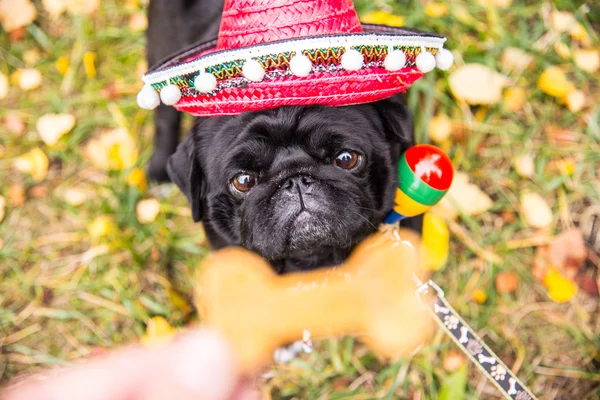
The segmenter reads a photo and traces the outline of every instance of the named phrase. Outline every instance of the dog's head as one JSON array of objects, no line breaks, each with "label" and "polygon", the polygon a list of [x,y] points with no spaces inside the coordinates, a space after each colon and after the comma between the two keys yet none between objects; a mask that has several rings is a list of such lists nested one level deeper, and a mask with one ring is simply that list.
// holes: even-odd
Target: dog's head
[{"label": "dog's head", "polygon": [[375,103],[343,107],[287,107],[231,117],[218,117],[198,120],[192,131],[168,162],[169,175],[188,198],[195,222],[202,220],[211,244],[217,248],[229,245],[241,245],[269,259],[279,273],[341,263],[357,243],[375,230],[392,206],[397,182],[396,167],[399,155],[412,141],[412,125],[409,111],[397,97]]}]

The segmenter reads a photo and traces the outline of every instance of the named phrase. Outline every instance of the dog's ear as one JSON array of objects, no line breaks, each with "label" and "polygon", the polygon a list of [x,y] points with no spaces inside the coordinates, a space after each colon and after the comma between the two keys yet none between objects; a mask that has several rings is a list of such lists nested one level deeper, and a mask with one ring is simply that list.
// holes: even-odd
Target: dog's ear
[{"label": "dog's ear", "polygon": [[196,155],[193,134],[189,134],[187,138],[178,146],[176,152],[168,159],[167,166],[167,172],[170,178],[180,189],[187,196],[190,205],[194,222],[201,221],[203,214],[203,198],[205,194],[206,184],[201,167]]},{"label": "dog's ear", "polygon": [[375,103],[374,104],[384,124],[387,139],[391,142],[400,144],[402,149],[406,149],[414,144],[413,120],[412,115],[408,107],[405,103],[404,95],[396,95],[392,97]]}]

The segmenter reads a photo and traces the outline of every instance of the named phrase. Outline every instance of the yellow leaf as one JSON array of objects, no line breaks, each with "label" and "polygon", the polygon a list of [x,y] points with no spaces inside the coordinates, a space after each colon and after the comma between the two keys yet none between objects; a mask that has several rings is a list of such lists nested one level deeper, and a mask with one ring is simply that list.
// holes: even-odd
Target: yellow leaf
[{"label": "yellow leaf", "polygon": [[568,46],[564,43],[559,41],[556,41],[553,46],[554,50],[561,58],[566,59],[570,58],[571,56],[571,51]]},{"label": "yellow leaf", "polygon": [[581,23],[577,23],[576,25],[572,27],[569,31],[569,35],[575,40],[577,40],[582,43],[582,44],[587,45],[591,42],[591,40],[585,28]]},{"label": "yellow leaf", "polygon": [[568,301],[577,294],[578,288],[576,284],[559,273],[555,268],[551,267],[544,277],[544,284],[548,291],[549,297],[554,301],[560,303]]},{"label": "yellow leaf", "polygon": [[83,58],[83,64],[86,75],[89,78],[95,78],[97,73],[96,74],[95,62],[96,58],[96,54],[88,51],[84,53]]},{"label": "yellow leaf", "polygon": [[37,88],[41,85],[42,81],[42,76],[39,70],[31,68],[20,70],[18,77],[18,83],[21,89],[25,91],[33,90]]},{"label": "yellow leaf", "polygon": [[2,196],[0,196],[0,223],[2,222],[5,216],[6,204],[6,199]]},{"label": "yellow leaf", "polygon": [[457,171],[451,186],[446,195],[432,210],[436,214],[448,219],[453,219],[457,217],[460,209],[466,214],[471,216],[480,214],[485,212],[493,206],[493,202],[487,194],[482,191],[475,185],[469,182],[469,177],[465,172]]},{"label": "yellow leaf", "polygon": [[9,81],[8,77],[1,72],[0,73],[0,99],[5,99],[8,95],[9,85]]},{"label": "yellow leaf", "polygon": [[146,333],[141,339],[141,343],[148,346],[159,344],[162,344],[171,340],[175,336],[176,330],[170,325],[166,319],[160,316],[156,316],[151,318],[147,325],[146,329]]},{"label": "yellow leaf", "polygon": [[512,88],[508,88],[504,93],[504,102],[506,106],[509,111],[514,112],[521,110],[525,102],[526,94],[524,89],[519,87]]},{"label": "yellow leaf", "polygon": [[68,57],[64,56],[59,58],[56,62],[56,67],[59,73],[63,76],[66,74],[70,66],[70,61]]},{"label": "yellow leaf", "polygon": [[36,124],[36,128],[40,137],[47,145],[51,146],[55,145],[62,136],[70,132],[73,128],[75,124],[75,117],[71,114],[46,114],[39,118]]},{"label": "yellow leaf", "polygon": [[136,212],[137,218],[139,222],[144,224],[153,222],[159,214],[160,210],[160,204],[158,200],[154,199],[146,199],[138,202],[136,208]]},{"label": "yellow leaf", "polygon": [[486,302],[487,298],[487,296],[485,292],[480,289],[478,289],[473,293],[472,297],[474,301],[480,304],[482,304]]},{"label": "yellow leaf", "polygon": [[107,236],[115,232],[117,228],[115,222],[108,216],[104,215],[96,217],[89,225],[87,229],[89,234],[92,239],[96,239]]},{"label": "yellow leaf", "polygon": [[136,187],[140,192],[145,192],[147,188],[147,181],[146,176],[144,170],[138,168],[134,168],[129,174],[126,179],[126,182],[128,185]]},{"label": "yellow leaf", "polygon": [[481,64],[467,64],[460,67],[453,72],[449,79],[450,87],[455,97],[468,103],[473,105],[478,104],[495,104],[501,101],[502,97],[502,91],[507,83],[507,78],[503,75]]},{"label": "yellow leaf", "polygon": [[537,83],[538,88],[545,93],[552,96],[561,98],[566,96],[567,94],[575,89],[573,84],[567,80],[566,76],[560,68],[556,66],[552,66],[545,70],[541,75]]},{"label": "yellow leaf", "polygon": [[521,196],[520,201],[521,213],[528,225],[535,228],[544,228],[550,226],[553,221],[552,211],[542,196],[537,193],[525,191]]},{"label": "yellow leaf", "polygon": [[76,188],[69,188],[64,191],[62,198],[68,204],[72,206],[78,206],[84,203],[87,198],[87,193],[83,190]]},{"label": "yellow leaf", "polygon": [[362,15],[361,22],[368,24],[375,24],[392,26],[399,27],[403,26],[405,19],[404,17],[390,14],[382,10],[377,10],[379,11],[374,11],[363,16]]},{"label": "yellow leaf", "polygon": [[429,124],[428,135],[431,140],[437,143],[440,143],[446,141],[450,137],[452,129],[452,123],[450,119],[447,115],[443,114],[439,114],[431,119]]},{"label": "yellow leaf", "polygon": [[432,17],[440,17],[445,16],[448,12],[449,9],[447,4],[443,3],[434,2],[430,2],[425,6],[425,10],[424,11],[427,16]]},{"label": "yellow leaf", "polygon": [[174,307],[176,308],[184,314],[188,314],[193,310],[189,302],[177,291],[169,287],[168,292],[170,300]]},{"label": "yellow leaf", "polygon": [[39,148],[35,148],[30,151],[16,158],[14,162],[15,168],[21,172],[30,174],[35,181],[38,182],[42,181],[47,175],[49,165],[49,161],[45,153]]},{"label": "yellow leaf", "polygon": [[600,66],[600,53],[596,50],[579,49],[574,51],[573,56],[575,62],[578,67],[583,70],[589,73],[593,73],[597,71]]},{"label": "yellow leaf", "polygon": [[35,7],[30,0],[0,0],[0,22],[6,32],[11,32],[15,30],[28,25],[34,21],[38,15]]},{"label": "yellow leaf", "polygon": [[525,178],[532,178],[535,172],[535,167],[533,158],[530,153],[526,153],[513,158],[513,166],[518,175]]},{"label": "yellow leaf", "polygon": [[421,261],[424,268],[428,270],[439,270],[447,262],[449,250],[449,230],[445,221],[439,216],[429,213],[425,213],[423,219],[423,229],[421,247]]},{"label": "yellow leaf", "polygon": [[568,108],[571,112],[575,113],[579,111],[584,107],[585,103],[585,95],[582,91],[578,90],[573,90],[565,97],[564,101]]},{"label": "yellow leaf", "polygon": [[135,142],[125,129],[115,129],[101,133],[98,137],[91,140],[85,145],[83,152],[84,156],[95,165],[106,170],[120,170],[132,167],[137,160],[138,154],[138,150]]}]

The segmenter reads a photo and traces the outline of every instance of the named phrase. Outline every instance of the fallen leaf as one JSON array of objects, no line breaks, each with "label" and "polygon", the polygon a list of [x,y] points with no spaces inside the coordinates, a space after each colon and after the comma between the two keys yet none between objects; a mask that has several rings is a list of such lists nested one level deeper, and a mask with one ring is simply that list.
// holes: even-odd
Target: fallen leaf
[{"label": "fallen leaf", "polygon": [[0,99],[4,99],[8,96],[9,86],[9,82],[8,77],[1,72],[0,73]]},{"label": "fallen leaf", "polygon": [[177,309],[183,314],[186,315],[193,311],[192,307],[188,300],[180,293],[176,290],[172,288],[168,289],[169,298],[173,306]]},{"label": "fallen leaf", "polygon": [[522,109],[525,102],[526,96],[525,89],[518,87],[508,88],[504,93],[504,102],[508,110],[512,112],[516,112]]},{"label": "fallen leaf", "polygon": [[576,65],[581,69],[589,73],[593,73],[597,71],[600,66],[600,53],[596,50],[578,49],[573,51],[573,57]]},{"label": "fallen leaf", "polygon": [[399,27],[403,26],[405,21],[404,17],[391,14],[381,10],[379,10],[363,15],[361,18],[361,22],[368,24],[372,24],[385,25]]},{"label": "fallen leaf", "polygon": [[87,199],[87,192],[83,190],[78,188],[73,187],[65,190],[62,197],[64,201],[68,204],[72,206],[78,206],[84,203]]},{"label": "fallen leaf", "polygon": [[554,301],[560,303],[568,301],[578,293],[578,287],[574,282],[561,275],[555,268],[550,268],[544,278],[544,284],[548,291],[548,296]]},{"label": "fallen leaf", "polygon": [[571,56],[571,51],[569,47],[564,43],[559,41],[556,41],[553,46],[554,50],[561,58],[565,59],[569,59]]},{"label": "fallen leaf", "polygon": [[51,18],[55,19],[61,15],[66,9],[65,1],[63,0],[42,0],[42,4],[45,10],[47,11]]},{"label": "fallen leaf", "polygon": [[533,56],[518,48],[511,47],[504,50],[501,55],[501,63],[502,69],[508,72],[521,71],[525,69],[533,60]]},{"label": "fallen leaf", "polygon": [[450,119],[447,115],[443,114],[439,114],[431,119],[429,124],[428,135],[431,140],[436,143],[441,143],[445,141],[450,137],[452,130],[452,123]]},{"label": "fallen leaf", "polygon": [[521,213],[528,225],[535,228],[545,228],[551,225],[553,221],[552,211],[542,196],[537,193],[524,191],[522,194],[520,199]]},{"label": "fallen leaf", "polygon": [[147,188],[147,181],[145,171],[139,168],[134,168],[129,174],[126,179],[126,183],[131,186],[135,187],[141,192],[145,192]]},{"label": "fallen leaf", "polygon": [[564,100],[568,108],[571,112],[575,113],[579,111],[584,107],[586,99],[585,100],[585,95],[582,91],[578,90],[573,90],[567,94]]},{"label": "fallen leaf", "polygon": [[83,150],[84,157],[98,167],[107,170],[120,170],[132,167],[137,160],[138,154],[137,146],[134,140],[125,129],[119,128],[102,132],[99,136],[87,142]]},{"label": "fallen leaf", "polygon": [[92,239],[98,239],[107,236],[117,231],[116,225],[112,218],[108,216],[104,215],[102,216],[98,216],[88,225],[87,229],[89,234]]},{"label": "fallen leaf", "polygon": [[579,270],[583,265],[587,258],[587,250],[582,232],[576,228],[571,228],[564,231],[554,238],[549,245],[548,260],[550,264],[560,270],[565,268]]},{"label": "fallen leaf", "polygon": [[478,0],[477,2],[482,6],[491,6],[499,8],[505,8],[511,5],[512,4],[512,0]]},{"label": "fallen leaf", "polygon": [[0,196],[0,223],[2,222],[5,216],[6,212],[6,201],[4,197],[2,196]]},{"label": "fallen leaf", "polygon": [[70,61],[68,57],[64,56],[59,58],[56,62],[56,67],[59,73],[63,76],[68,72],[70,65]]},{"label": "fallen leaf", "polygon": [[479,289],[478,289],[473,293],[472,298],[473,300],[478,303],[481,304],[485,303],[487,299],[487,295],[486,294],[483,290]]},{"label": "fallen leaf", "polygon": [[572,13],[564,11],[553,10],[551,14],[551,23],[553,28],[557,31],[561,33],[568,31],[577,25],[577,21],[575,17]]},{"label": "fallen leaf", "polygon": [[22,173],[27,173],[31,175],[35,182],[40,182],[45,178],[47,174],[49,166],[49,161],[45,153],[39,148],[35,148],[30,151],[16,158],[14,161],[15,168]]},{"label": "fallen leaf", "polygon": [[74,115],[66,113],[61,114],[46,114],[39,118],[36,124],[36,128],[41,139],[49,146],[54,146],[62,136],[70,132],[73,128],[75,124],[75,119]]},{"label": "fallen leaf", "polygon": [[425,213],[423,219],[421,250],[421,260],[422,264],[425,269],[434,271],[438,270],[445,265],[448,259],[449,249],[449,230],[445,221],[440,217],[431,213]]},{"label": "fallen leaf", "polygon": [[39,50],[37,48],[33,48],[33,49],[28,50],[23,53],[23,59],[25,63],[29,66],[33,66],[38,63],[41,57]]},{"label": "fallen leaf", "polygon": [[518,286],[518,277],[515,272],[509,271],[503,271],[505,272],[500,272],[496,275],[495,280],[495,284],[496,290],[500,293],[510,293],[515,292]]},{"label": "fallen leaf", "polygon": [[545,133],[548,140],[551,144],[558,146],[572,145],[580,143],[580,136],[577,132],[551,124],[550,124],[545,127]]},{"label": "fallen leaf", "polygon": [[569,35],[575,40],[579,41],[580,42],[585,46],[589,46],[591,42],[591,41],[590,37],[585,28],[581,23],[577,23],[576,25],[572,27],[569,31]]},{"label": "fallen leaf", "polygon": [[580,277],[582,278],[578,278],[578,284],[584,292],[585,292],[591,296],[598,296],[599,292],[598,281],[592,277]]},{"label": "fallen leaf", "polygon": [[25,27],[20,27],[8,33],[8,37],[9,43],[17,43],[21,41],[25,36],[26,32],[27,32]]},{"label": "fallen leaf", "polygon": [[457,99],[463,100],[472,105],[481,104],[495,104],[501,101],[502,97],[502,91],[508,81],[505,76],[492,70],[486,66],[481,64],[467,64],[456,69],[450,76],[449,81],[452,92]]},{"label": "fallen leaf", "polygon": [[74,15],[88,15],[94,13],[98,9],[99,1],[101,0],[63,0],[65,9],[70,13]]},{"label": "fallen leaf", "polygon": [[149,223],[154,222],[160,211],[160,202],[156,199],[146,199],[138,202],[136,208],[136,212],[137,218],[139,222],[145,224]]},{"label": "fallen leaf", "polygon": [[0,21],[5,31],[9,33],[32,23],[37,18],[37,12],[35,7],[30,0],[0,0]]},{"label": "fallen leaf", "polygon": [[176,330],[170,325],[166,319],[161,316],[156,316],[151,318],[147,325],[145,334],[140,340],[142,344],[149,346],[158,344],[162,344],[171,340],[175,336]]},{"label": "fallen leaf", "polygon": [[14,206],[19,207],[24,205],[26,201],[25,190],[22,184],[11,184],[8,189],[7,197],[8,203]]},{"label": "fallen leaf", "polygon": [[88,51],[84,53],[83,58],[83,64],[85,73],[88,78],[95,78],[97,74],[95,66],[96,54]]},{"label": "fallen leaf", "polygon": [[22,90],[26,91],[30,91],[36,89],[41,86],[42,80],[42,76],[39,70],[32,68],[27,68],[29,69],[24,69],[20,71],[19,78],[19,85]]},{"label": "fallen leaf", "polygon": [[34,186],[30,188],[28,192],[31,197],[38,198],[44,198],[46,197],[48,193],[48,189],[46,187],[37,185],[39,186]]},{"label": "fallen leaf", "polygon": [[530,153],[525,153],[514,158],[513,162],[513,166],[518,175],[525,178],[532,178],[535,172],[535,167],[533,158]]},{"label": "fallen leaf", "polygon": [[537,87],[543,92],[552,96],[561,98],[566,96],[567,94],[575,89],[574,85],[566,77],[563,71],[558,66],[553,66],[546,69],[541,75],[537,83]]},{"label": "fallen leaf", "polygon": [[425,14],[430,17],[441,17],[447,15],[448,13],[449,8],[447,4],[439,2],[430,2],[426,4],[424,11]]},{"label": "fallen leaf", "polygon": [[436,215],[449,219],[455,219],[459,214],[459,210],[470,216],[478,215],[487,211],[494,205],[490,197],[475,185],[469,182],[469,176],[464,172],[457,171],[451,186],[447,193],[437,205],[432,208]]},{"label": "fallen leaf", "polygon": [[15,112],[10,112],[5,115],[2,121],[2,125],[5,130],[13,135],[18,136],[22,135],[25,131],[26,127],[21,117]]},{"label": "fallen leaf", "polygon": [[454,372],[458,370],[464,366],[466,361],[464,356],[459,352],[455,350],[449,350],[443,359],[443,367],[446,371],[450,372]]},{"label": "fallen leaf", "polygon": [[145,31],[148,25],[148,20],[145,12],[137,12],[133,14],[132,14],[129,20],[129,29],[133,32],[140,32]]}]

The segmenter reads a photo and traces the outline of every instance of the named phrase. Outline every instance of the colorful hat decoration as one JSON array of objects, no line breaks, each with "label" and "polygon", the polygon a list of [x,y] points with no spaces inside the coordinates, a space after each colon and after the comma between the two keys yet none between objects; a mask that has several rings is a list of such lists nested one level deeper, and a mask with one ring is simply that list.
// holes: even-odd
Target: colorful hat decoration
[{"label": "colorful hat decoration", "polygon": [[218,39],[186,49],[165,62],[154,67],[142,78],[145,84],[137,97],[139,107],[152,110],[162,103],[197,116],[237,115],[243,112],[293,105],[326,105],[335,106],[367,103],[383,99],[404,91],[425,73],[437,68],[447,70],[453,63],[453,53],[443,48],[444,37],[419,31],[378,25],[361,25],[351,0],[226,0]]}]

